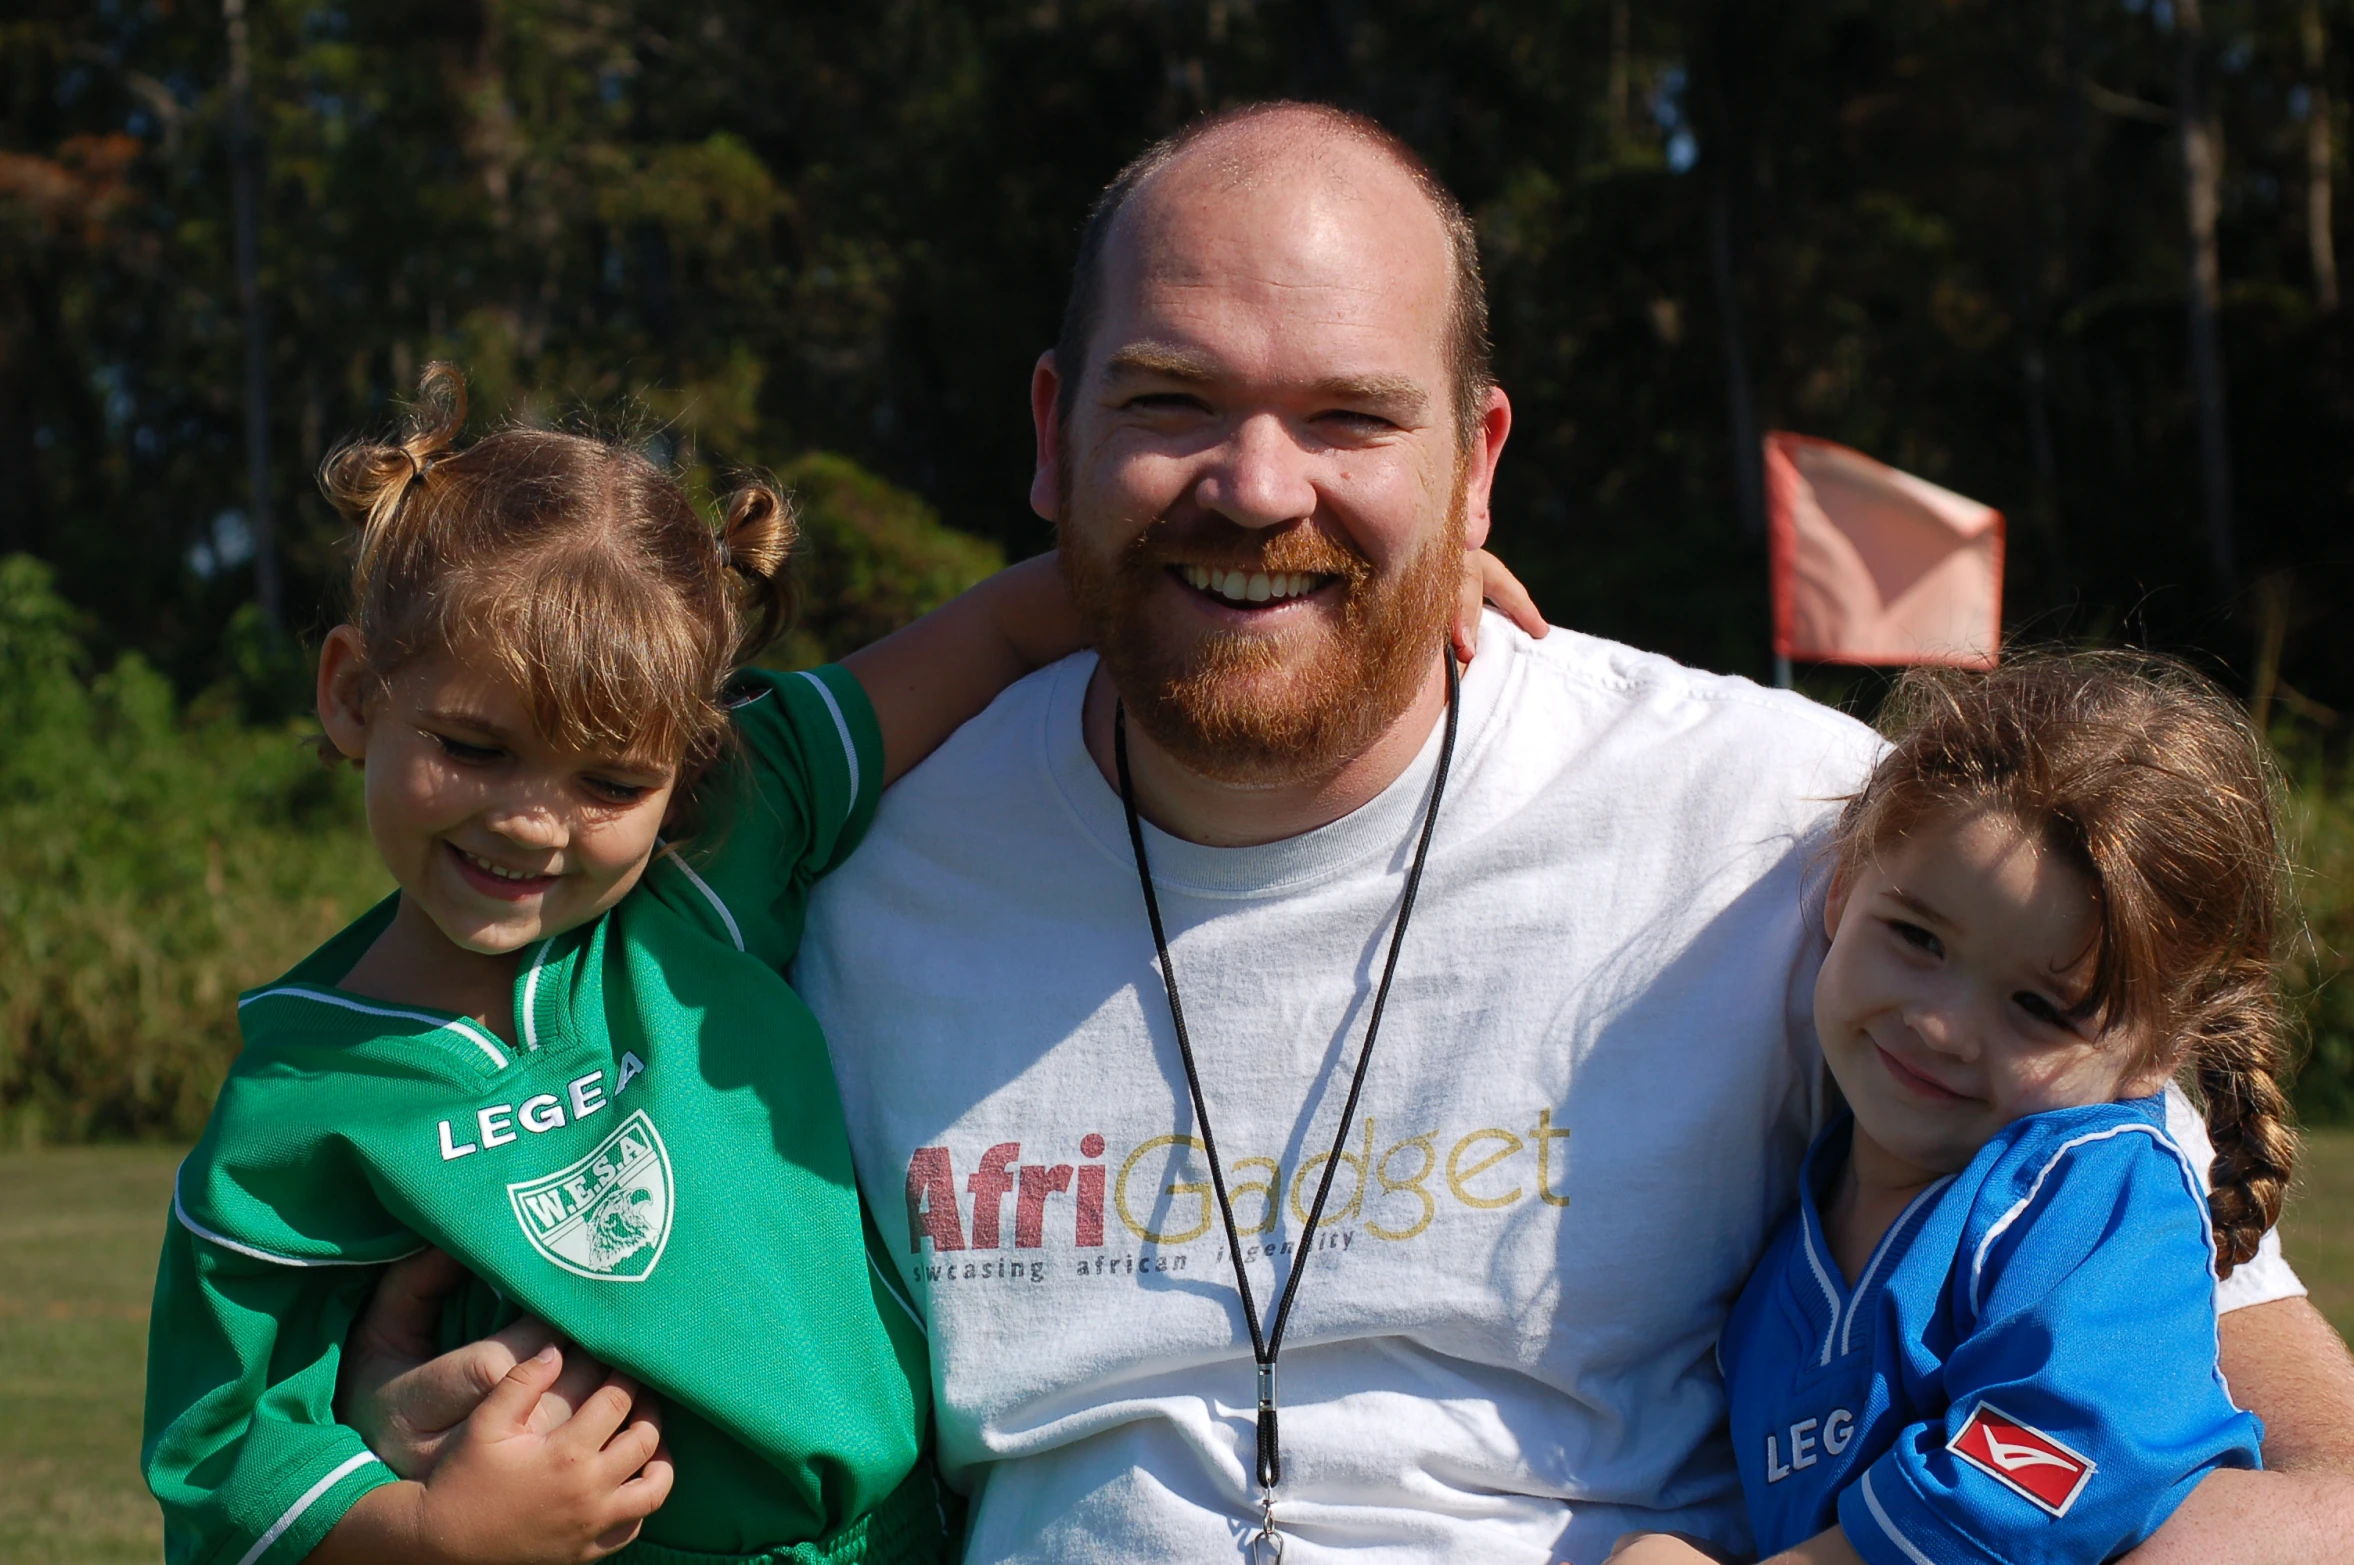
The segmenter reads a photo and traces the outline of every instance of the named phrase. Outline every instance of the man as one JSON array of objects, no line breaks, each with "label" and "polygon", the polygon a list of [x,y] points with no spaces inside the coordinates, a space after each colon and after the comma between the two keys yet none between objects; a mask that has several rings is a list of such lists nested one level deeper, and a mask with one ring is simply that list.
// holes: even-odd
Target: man
[{"label": "man", "polygon": [[[1625,1529],[1672,1528],[1738,1546],[1744,1536],[1711,1353],[1717,1327],[1781,1207],[1821,1103],[1808,1000],[1820,948],[1819,830],[1869,762],[1870,735],[1824,708],[1563,632],[1536,643],[1492,621],[1450,707],[1446,605],[1464,547],[1480,542],[1511,407],[1488,377],[1477,257],[1462,212],[1408,151],[1371,123],[1327,109],[1274,104],[1223,115],[1144,155],[1090,219],[1061,341],[1035,371],[1036,485],[1099,649],[1020,684],[895,789],[862,852],[820,892],[796,978],[830,1035],[863,1187],[930,1328],[943,1465],[974,1494],[972,1559],[1221,1558],[1281,1538],[1288,1559],[1600,1560]],[[2222,1337],[2232,1384],[2272,1425],[2275,1474],[2217,1474],[2145,1553],[2146,1559],[2322,1559],[2345,1547],[2354,1375],[2278,1260],[2236,1275]]]}]

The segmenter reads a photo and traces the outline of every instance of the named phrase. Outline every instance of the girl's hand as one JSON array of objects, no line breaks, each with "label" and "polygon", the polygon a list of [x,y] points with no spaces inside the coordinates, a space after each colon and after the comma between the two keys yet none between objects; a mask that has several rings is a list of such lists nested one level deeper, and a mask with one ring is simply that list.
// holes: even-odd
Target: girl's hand
[{"label": "girl's hand", "polygon": [[[557,1338],[551,1327],[526,1315],[493,1335],[437,1356],[436,1333],[445,1296],[466,1277],[459,1263],[436,1248],[390,1266],[352,1330],[343,1352],[335,1407],[338,1421],[357,1430],[372,1451],[401,1478],[423,1480],[476,1407],[515,1367]],[[562,1376],[543,1396],[534,1417],[534,1429],[543,1433],[564,1422],[608,1378],[605,1367],[577,1348],[566,1355]]]},{"label": "girl's hand", "polygon": [[1494,555],[1483,549],[1467,553],[1457,612],[1450,636],[1458,662],[1469,663],[1476,650],[1483,602],[1492,604],[1532,638],[1542,639],[1550,628],[1521,582]]},{"label": "girl's hand", "polygon": [[1624,1535],[1618,1540],[1607,1560],[1607,1565],[1718,1565],[1725,1557],[1679,1534],[1638,1532]]},{"label": "girl's hand", "polygon": [[[1605,1565],[1718,1565],[1734,1557],[1717,1552],[1710,1544],[1679,1534],[1637,1531],[1620,1537]],[[1804,1542],[1763,1561],[1759,1565],[1865,1565],[1837,1525]]]},{"label": "girl's hand", "polygon": [[312,1555],[315,1565],[368,1561],[466,1562],[470,1565],[581,1565],[612,1553],[635,1539],[644,1519],[666,1500],[674,1475],[655,1412],[628,1377],[612,1375],[565,1421],[546,1428],[541,1402],[563,1375],[563,1353],[553,1342],[509,1372],[447,1441],[427,1480],[385,1486],[361,1498]]}]

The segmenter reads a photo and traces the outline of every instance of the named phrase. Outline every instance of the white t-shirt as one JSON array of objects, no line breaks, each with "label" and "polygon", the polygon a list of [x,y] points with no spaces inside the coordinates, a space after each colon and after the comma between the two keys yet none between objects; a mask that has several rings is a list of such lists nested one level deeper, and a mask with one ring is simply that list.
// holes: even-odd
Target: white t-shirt
[{"label": "white t-shirt", "polygon": [[[1868,729],[1817,704],[1561,630],[1536,643],[1491,616],[1465,679],[1454,769],[1360,1108],[1285,1339],[1279,1368],[1287,1565],[1347,1551],[1360,1561],[1598,1561],[1623,1530],[1656,1525],[1736,1542],[1745,1536],[1712,1348],[1723,1318],[1782,1209],[1822,1102],[1809,996],[1821,952],[1822,831],[1875,749]],[[1080,709],[1095,660],[1081,654],[1018,684],[888,794],[864,847],[818,891],[796,981],[827,1029],[865,1191],[930,1325],[942,1459],[953,1480],[978,1486],[972,1560],[1233,1559],[1255,1518],[1255,1372],[1117,797],[1083,747]],[[1414,765],[1375,801],[1320,830],[1258,848],[1206,849],[1145,828],[1187,1019],[1263,1319],[1290,1263],[1354,1063],[1441,742],[1436,730]]]}]

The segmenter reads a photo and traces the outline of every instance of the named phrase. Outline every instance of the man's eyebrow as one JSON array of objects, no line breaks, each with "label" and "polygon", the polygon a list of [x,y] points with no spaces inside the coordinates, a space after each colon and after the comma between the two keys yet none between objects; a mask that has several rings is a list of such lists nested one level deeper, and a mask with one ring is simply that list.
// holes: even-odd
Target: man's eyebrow
[{"label": "man's eyebrow", "polygon": [[[1203,384],[1218,379],[1218,365],[1206,355],[1161,343],[1141,342],[1124,345],[1109,356],[1106,363],[1106,375],[1137,374]],[[1309,389],[1314,396],[1340,402],[1384,404],[1405,415],[1418,415],[1429,407],[1430,395],[1420,383],[1406,375],[1371,374],[1338,376],[1315,382]]]},{"label": "man's eyebrow", "polygon": [[1419,412],[1427,407],[1430,401],[1426,388],[1409,376],[1373,374],[1369,375],[1336,377],[1315,383],[1313,390],[1320,396],[1343,402],[1366,402],[1387,404],[1402,412]]},{"label": "man's eyebrow", "polygon": [[1187,381],[1209,381],[1216,377],[1216,364],[1207,356],[1161,343],[1140,342],[1125,345],[1111,354],[1106,362],[1106,374],[1147,374]]}]

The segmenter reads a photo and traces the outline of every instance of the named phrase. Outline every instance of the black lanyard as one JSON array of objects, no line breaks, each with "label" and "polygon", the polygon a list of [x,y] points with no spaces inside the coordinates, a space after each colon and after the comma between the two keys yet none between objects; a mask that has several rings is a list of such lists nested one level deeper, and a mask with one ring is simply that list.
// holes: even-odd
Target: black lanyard
[{"label": "black lanyard", "polygon": [[1269,1330],[1262,1332],[1250,1282],[1242,1260],[1239,1236],[1184,1016],[1135,801],[1126,744],[1124,704],[1114,705],[1114,748],[1120,791],[1142,891],[1167,992],[1175,1034],[1232,1262],[1258,1372],[1256,1476],[1262,1491],[1262,1528],[1251,1544],[1254,1559],[1265,1546],[1279,1562],[1282,1544],[1272,1516],[1273,1492],[1282,1479],[1277,1424],[1276,1365],[1288,1319],[1354,1116],[1430,848],[1457,736],[1460,678],[1451,649],[1445,659],[1447,698],[1444,736],[1416,849],[1405,883],[1388,953],[1332,1147]]}]

